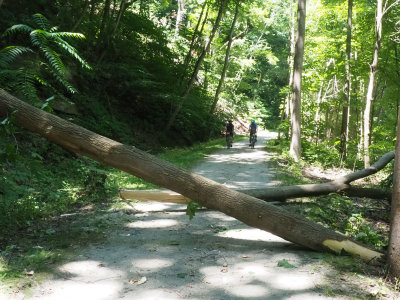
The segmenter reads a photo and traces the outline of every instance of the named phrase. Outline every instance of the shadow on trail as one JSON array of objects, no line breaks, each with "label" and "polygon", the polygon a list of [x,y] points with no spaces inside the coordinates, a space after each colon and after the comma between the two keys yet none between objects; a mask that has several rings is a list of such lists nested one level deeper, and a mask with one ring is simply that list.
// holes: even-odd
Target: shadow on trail
[{"label": "shadow on trail", "polygon": [[[234,219],[215,211],[199,211],[191,222],[183,212],[176,212],[166,209],[160,212],[147,212],[142,204],[143,210],[124,216],[125,220],[117,230],[107,232],[108,240],[104,243],[90,246],[82,251],[76,260],[66,262],[54,271],[55,279],[39,288],[35,296],[43,299],[189,299],[326,299],[326,291],[332,291],[331,285],[324,280],[330,271],[314,270],[313,263],[317,260],[312,258],[313,253],[266,232],[246,226]],[[102,216],[102,221],[107,222],[122,215],[117,213]],[[283,260],[288,264],[286,268],[277,266]],[[177,205],[170,205],[175,210]],[[359,294],[364,292],[358,288]],[[350,286],[354,290],[358,287]]]},{"label": "shadow on trail", "polygon": [[[199,210],[192,221],[185,215],[184,206],[161,203],[137,203],[132,211],[121,213],[107,213],[97,219],[101,223],[118,223],[118,225],[104,231],[106,238],[103,242],[91,245],[81,250],[77,258],[64,263],[53,270],[54,279],[43,283],[35,289],[33,297],[43,300],[82,299],[104,300],[117,299],[317,299],[337,299],[344,299],[341,295],[364,298],[368,293],[351,282],[333,286],[331,277],[337,276],[338,272],[328,266],[316,263],[320,257],[313,252],[299,247],[267,232],[249,227],[238,221],[217,211]],[[259,188],[271,184],[264,148],[264,137],[260,134],[256,149],[249,149],[246,140],[234,144],[232,149],[224,149],[208,157],[205,162],[195,168],[195,172],[233,188]]]}]

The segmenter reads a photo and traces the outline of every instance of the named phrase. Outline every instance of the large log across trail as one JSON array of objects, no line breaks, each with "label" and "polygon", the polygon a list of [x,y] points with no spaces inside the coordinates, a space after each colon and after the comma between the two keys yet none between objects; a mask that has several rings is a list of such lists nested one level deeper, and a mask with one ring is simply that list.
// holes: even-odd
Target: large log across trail
[{"label": "large log across trail", "polygon": [[[326,195],[332,193],[342,193],[350,197],[363,197],[373,199],[391,199],[390,191],[378,189],[347,186],[345,190],[339,189],[330,189],[332,186],[323,191],[322,187],[328,185],[324,183],[325,184],[316,184],[322,189],[315,190],[309,190],[308,186],[313,187],[313,184],[307,185],[273,187],[255,189],[237,190],[237,191],[268,202],[283,202],[288,199],[306,197]],[[168,190],[140,190],[121,188],[118,195],[123,199],[133,199],[141,201],[151,201],[166,202],[182,204],[186,204],[191,200],[178,193]]]},{"label": "large log across trail", "polygon": [[38,109],[20,100],[4,91],[0,90],[0,116],[5,117],[17,110],[16,120],[19,125],[33,132],[37,133],[69,150],[89,157],[109,166],[119,169],[157,185],[177,192],[188,198],[193,200],[205,207],[217,210],[235,218],[250,226],[267,231],[292,242],[317,251],[339,252],[343,250],[369,261],[380,258],[382,254],[358,243],[352,241],[345,236],[299,216],[290,213],[279,207],[274,206],[264,201],[230,189],[220,184],[155,157],[132,146],[122,144],[64,120],[56,116]]},{"label": "large log across trail", "polygon": [[[284,201],[291,198],[307,197],[314,196],[327,195],[331,193],[344,193],[350,196],[375,198],[380,199],[391,199],[391,192],[386,190],[354,187],[349,184],[354,181],[376,173],[385,167],[395,156],[395,150],[387,153],[371,166],[367,168],[338,178],[332,181],[324,183],[274,187],[261,188],[257,189],[239,190],[238,191],[256,198],[270,202],[275,201]],[[179,203],[186,204],[191,200],[178,193],[166,190],[142,190],[120,189],[119,194],[122,199],[134,199],[142,201],[153,201]]]}]

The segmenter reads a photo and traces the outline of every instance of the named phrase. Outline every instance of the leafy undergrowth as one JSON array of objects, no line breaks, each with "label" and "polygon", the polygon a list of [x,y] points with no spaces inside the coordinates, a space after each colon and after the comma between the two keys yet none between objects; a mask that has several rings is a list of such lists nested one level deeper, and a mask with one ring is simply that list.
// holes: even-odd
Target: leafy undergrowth
[{"label": "leafy undergrowth", "polygon": [[[389,230],[389,216],[390,204],[388,199],[375,199],[351,197],[333,193],[327,196],[311,197],[306,197],[299,199],[291,199],[286,202],[286,208],[305,217],[323,225],[345,234],[353,239],[382,251],[387,247]],[[282,150],[286,145],[277,145],[274,141],[270,141],[267,147],[269,151],[273,151],[278,155],[270,161],[271,168],[275,169],[275,179],[280,181],[282,185],[304,184],[325,182],[354,171],[340,169],[320,170],[320,172],[315,172],[315,167],[304,162],[297,163],[293,162],[287,154]],[[369,183],[367,187],[373,187]]]},{"label": "leafy undergrowth", "polygon": [[[388,199],[375,199],[351,197],[333,193],[325,196],[313,197],[305,197],[298,199],[290,199],[282,204],[285,209],[302,216],[326,227],[330,228],[372,248],[384,253],[388,247],[389,233],[390,204]],[[325,182],[352,172],[352,170],[336,168],[321,169],[321,165],[313,165],[304,161],[296,163],[289,157],[286,143],[279,144],[272,140],[267,143],[267,150],[276,155],[268,162],[276,181],[280,181],[282,186]],[[383,263],[377,266],[371,266],[359,259],[347,256],[340,256],[328,254],[321,254],[320,257],[327,265],[332,266],[339,272],[356,275],[361,280],[359,284],[373,285],[377,293],[370,299],[392,299],[389,295],[398,290],[396,283],[389,282],[386,278],[386,267]],[[382,188],[378,181],[388,177],[390,167],[371,178],[359,180],[368,187]],[[332,290],[330,291],[320,291],[331,297],[339,292]]]}]

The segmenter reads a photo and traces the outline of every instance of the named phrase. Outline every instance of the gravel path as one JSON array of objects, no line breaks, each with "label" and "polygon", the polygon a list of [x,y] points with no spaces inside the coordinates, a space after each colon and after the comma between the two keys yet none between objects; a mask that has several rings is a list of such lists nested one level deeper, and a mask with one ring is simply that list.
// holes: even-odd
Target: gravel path
[{"label": "gravel path", "polygon": [[[123,220],[117,230],[110,232],[106,242],[99,245],[94,245],[82,250],[75,260],[63,264],[51,279],[35,287],[29,299],[59,300],[64,299],[106,300],[115,299],[290,299],[355,299],[343,296],[359,288],[347,279],[342,279],[333,269],[326,265],[321,265],[319,260],[320,254],[302,249],[278,237],[263,231],[249,227],[236,220],[217,211],[199,210],[192,222],[185,214],[185,206],[174,204],[164,204],[153,202],[137,203],[131,211],[109,213],[102,216],[104,222],[111,222],[116,219]],[[272,136],[265,132],[259,134],[258,142],[255,149],[250,149],[246,141],[235,142],[232,149],[223,149],[210,156],[194,168],[195,172],[237,189],[253,188],[272,184],[267,164],[268,154],[263,150],[264,141]]]}]

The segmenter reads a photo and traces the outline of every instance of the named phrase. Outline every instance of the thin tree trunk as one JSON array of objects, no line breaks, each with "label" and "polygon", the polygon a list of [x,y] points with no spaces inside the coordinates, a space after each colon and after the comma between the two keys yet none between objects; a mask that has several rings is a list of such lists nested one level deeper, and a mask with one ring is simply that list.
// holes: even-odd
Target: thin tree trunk
[{"label": "thin tree trunk", "polygon": [[[290,9],[289,30],[290,34],[288,36],[288,40],[290,51],[287,61],[289,70],[288,88],[289,87],[287,96],[285,100],[285,110],[282,111],[281,119],[281,123],[286,119],[291,119],[291,93],[293,90],[293,59],[295,51],[295,11],[293,7],[293,0],[290,0]],[[278,132],[278,140],[280,140],[280,129]]]},{"label": "thin tree trunk", "polygon": [[351,100],[351,71],[350,67],[351,55],[351,50],[352,28],[352,16],[353,0],[348,0],[348,10],[347,27],[346,50],[346,100],[343,106],[342,117],[341,135],[340,150],[340,157],[341,161],[345,161],[347,154],[347,145],[349,129],[350,108]]},{"label": "thin tree trunk", "polygon": [[368,88],[364,113],[364,164],[367,168],[370,164],[370,155],[369,151],[371,130],[370,132],[371,124],[371,110],[372,102],[374,98],[376,87],[376,78],[378,70],[378,63],[379,55],[381,47],[382,34],[383,8],[383,0],[377,0],[376,11],[376,18],[375,22],[376,26],[376,36],[375,47],[372,64],[370,66],[370,71]]},{"label": "thin tree trunk", "polygon": [[110,14],[110,10],[111,0],[106,0],[105,3],[102,19],[99,31],[99,42],[102,43],[104,38],[106,35],[105,30],[106,32],[106,29]]},{"label": "thin tree trunk", "polygon": [[206,46],[203,50],[201,54],[196,63],[194,70],[190,79],[180,100],[179,101],[177,106],[170,117],[164,131],[168,132],[173,124],[178,114],[182,108],[184,103],[188,96],[193,86],[199,70],[202,63],[206,55],[210,48],[213,39],[219,26],[227,1],[228,0],[221,0],[221,2],[216,20],[211,33],[210,34],[209,39]]},{"label": "thin tree trunk", "polygon": [[202,17],[204,13],[205,8],[207,4],[207,1],[204,1],[201,12],[200,16],[197,23],[193,34],[192,37],[188,52],[187,53],[184,62],[183,72],[182,78],[186,72],[186,71],[191,59],[193,50],[197,40],[197,36],[201,35],[205,23],[208,17],[208,14],[209,6],[207,6],[205,17],[200,30],[198,28],[201,23]]},{"label": "thin tree trunk", "polygon": [[220,80],[217,88],[215,93],[214,100],[211,107],[210,113],[212,114],[215,112],[216,106],[218,102],[220,92],[224,83],[224,81],[229,61],[230,52],[232,44],[232,38],[237,18],[239,11],[240,2],[238,2],[236,6],[235,14],[232,23],[228,38],[229,40],[226,52],[224,63]]},{"label": "thin tree trunk", "polygon": [[113,31],[106,36],[105,39],[105,44],[102,52],[101,53],[97,62],[99,64],[104,58],[106,54],[109,49],[111,42],[111,41],[114,37],[117,31],[120,24],[121,19],[124,13],[129,6],[137,0],[129,1],[131,2],[126,2],[126,0],[121,0],[120,9],[119,8],[118,13],[114,26]]},{"label": "thin tree trunk", "polygon": [[175,36],[178,36],[179,32],[179,29],[182,24],[182,21],[184,17],[185,11],[185,4],[184,0],[177,0],[178,5],[178,9],[177,13],[175,29]]},{"label": "thin tree trunk", "polygon": [[400,277],[400,113],[398,116],[397,135],[396,150],[396,154],[393,177],[394,181],[393,184],[393,188],[391,208],[391,217],[390,238],[388,250],[388,258],[389,272],[392,277],[399,279]]},{"label": "thin tree trunk", "polygon": [[302,76],[303,58],[304,50],[305,32],[306,10],[306,0],[298,0],[297,31],[295,51],[294,61],[293,86],[292,94],[291,129],[291,136],[290,153],[295,161],[299,161],[301,157],[301,90]]},{"label": "thin tree trunk", "polygon": [[259,199],[231,190],[223,185],[164,161],[134,147],[114,141],[38,109],[0,90],[0,116],[6,116],[17,110],[16,119],[17,124],[29,130],[40,134],[51,141],[57,143],[71,151],[87,156],[109,166],[116,168],[148,181],[156,185],[173,190],[191,199],[208,208],[220,211],[237,219],[250,226],[268,231],[294,243],[319,251],[326,251],[339,253],[343,250],[349,253],[359,256],[368,261],[379,258],[382,254],[352,241],[345,236],[299,216],[290,213],[286,210],[269,204]]},{"label": "thin tree trunk", "polygon": [[89,0],[86,0],[81,11],[81,14],[79,18],[75,23],[73,27],[71,28],[71,32],[75,32],[85,16],[86,16],[87,12],[86,11],[89,5]]}]

